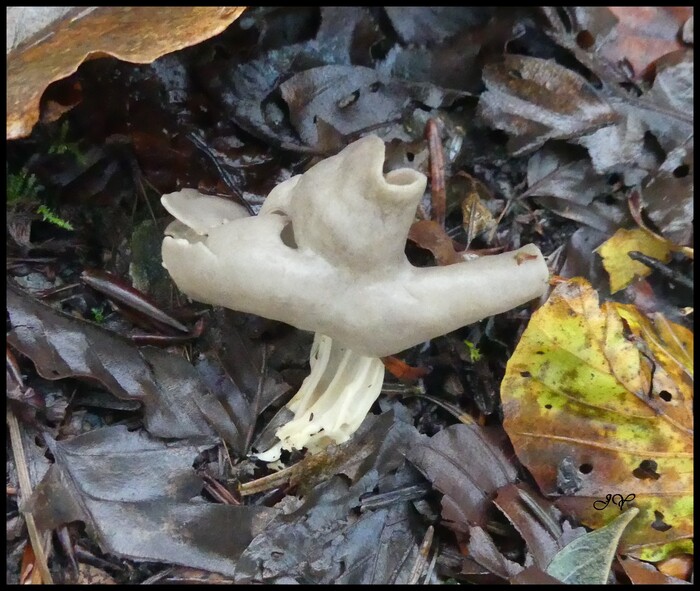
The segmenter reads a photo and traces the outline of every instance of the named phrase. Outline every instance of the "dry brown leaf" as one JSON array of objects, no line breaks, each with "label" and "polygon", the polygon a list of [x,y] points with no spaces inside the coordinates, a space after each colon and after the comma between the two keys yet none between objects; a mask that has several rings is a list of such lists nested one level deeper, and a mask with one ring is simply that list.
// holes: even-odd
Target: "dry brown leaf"
[{"label": "dry brown leaf", "polygon": [[625,59],[631,64],[637,76],[644,75],[648,67],[659,58],[683,47],[679,41],[681,29],[686,21],[693,13],[693,7],[647,6],[624,6],[608,8],[620,21],[615,29],[615,35],[601,47],[601,53],[613,63]]},{"label": "dry brown leaf", "polygon": [[408,239],[417,244],[418,246],[431,252],[439,265],[448,265],[463,262],[461,255],[455,251],[453,243],[451,239],[447,234],[442,226],[435,221],[429,220],[421,220],[414,223],[411,227],[409,231]]},{"label": "dry brown leaf", "polygon": [[39,118],[39,107],[41,96],[48,85],[75,72],[80,64],[87,59],[109,56],[135,63],[149,63],[163,55],[198,43],[221,32],[242,14],[246,7],[99,7],[80,18],[65,18],[59,21],[36,42],[30,42],[7,54],[7,139],[15,139],[28,135]]}]

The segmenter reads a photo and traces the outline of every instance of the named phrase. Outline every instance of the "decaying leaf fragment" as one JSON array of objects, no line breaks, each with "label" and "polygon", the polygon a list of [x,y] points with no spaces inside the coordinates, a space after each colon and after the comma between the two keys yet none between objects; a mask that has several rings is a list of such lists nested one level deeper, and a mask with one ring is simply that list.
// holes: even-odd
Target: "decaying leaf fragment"
[{"label": "decaying leaf fragment", "polygon": [[275,514],[276,510],[258,506],[236,506],[196,502],[203,484],[191,466],[201,448],[185,439],[170,444],[151,438],[144,432],[129,432],[125,426],[113,426],[96,430],[68,441],[47,441],[56,460],[31,497],[29,508],[42,528],[51,529],[76,520],[84,522],[90,534],[106,552],[138,560],[158,560],[233,575],[236,560],[256,534]]},{"label": "decaying leaf fragment", "polygon": [[[544,495],[559,495],[557,480],[558,469],[568,457],[580,476],[580,489],[556,503],[561,509],[578,517],[583,524],[597,529],[619,513],[620,507],[612,502],[605,504],[606,495],[617,495],[641,511],[622,537],[622,551],[645,560],[659,560],[673,553],[686,552],[692,547],[693,506],[692,333],[657,314],[651,322],[632,306],[606,303],[600,308],[597,294],[583,278],[576,278],[558,285],[546,303],[534,314],[506,368],[501,390],[506,430],[522,463],[531,471]],[[592,503],[601,499],[600,511]]]},{"label": "decaying leaf fragment", "polygon": [[425,438],[413,445],[406,456],[444,495],[442,502],[442,517],[449,527],[458,532],[465,533],[470,530],[470,525],[485,525],[492,494],[499,488],[515,481],[517,476],[515,468],[495,442],[492,432],[475,424],[471,425],[459,424],[446,428],[429,439]]},{"label": "decaying leaf fragment", "polygon": [[671,249],[668,241],[662,240],[641,228],[637,228],[629,230],[620,229],[609,239],[597,249],[603,260],[603,264],[610,276],[611,293],[615,293],[626,287],[637,277],[646,277],[651,273],[652,269],[640,262],[634,260],[629,257],[630,252],[637,251],[661,261],[668,262],[671,258]]},{"label": "decaying leaf fragment", "polygon": [[7,293],[7,309],[12,329],[8,334],[8,343],[33,361],[39,374],[47,379],[80,378],[100,385],[120,399],[138,401],[144,405],[145,425],[152,435],[170,438],[178,438],[199,436],[214,437],[217,432],[234,447],[240,436],[224,407],[207,389],[189,362],[180,356],[151,347],[138,348],[125,339],[101,327],[66,315],[8,286]]},{"label": "decaying leaf fragment", "polygon": [[221,32],[244,11],[245,7],[97,7],[90,11],[78,9],[53,25],[46,35],[9,53],[7,59],[7,139],[16,139],[28,135],[39,117],[39,104],[42,94],[48,85],[73,73],[84,60],[96,57],[110,56],[136,63],[149,63],[167,53],[193,45]]},{"label": "decaying leaf fragment", "polygon": [[509,149],[517,156],[532,151],[549,139],[569,139],[590,133],[615,122],[618,117],[608,102],[598,94],[584,78],[551,60],[507,54],[503,63],[485,66],[483,76],[487,91],[481,95],[478,108],[479,115],[491,125],[505,131],[514,137],[509,141]]}]

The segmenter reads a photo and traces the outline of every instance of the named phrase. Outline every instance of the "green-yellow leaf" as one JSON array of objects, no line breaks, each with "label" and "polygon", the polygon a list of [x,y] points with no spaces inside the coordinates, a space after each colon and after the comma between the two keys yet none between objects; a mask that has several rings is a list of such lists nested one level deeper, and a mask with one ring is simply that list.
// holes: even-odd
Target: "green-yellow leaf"
[{"label": "green-yellow leaf", "polygon": [[637,228],[630,230],[620,229],[609,239],[598,248],[598,252],[602,258],[604,266],[610,277],[611,292],[614,293],[626,287],[637,277],[646,277],[651,273],[651,269],[642,263],[629,257],[628,252],[636,251],[661,261],[668,262],[671,257],[671,246],[669,242],[660,238],[641,228]]},{"label": "green-yellow leaf", "polygon": [[599,306],[597,293],[584,279],[576,278],[558,286],[544,305],[533,316],[507,366],[501,389],[505,428],[522,463],[530,470],[545,495],[558,495],[557,476],[568,465],[576,468],[573,480],[580,486],[572,496],[561,498],[556,504],[591,528],[599,528],[619,514],[620,508],[611,502],[603,511],[596,510],[592,503],[609,495],[636,496],[627,503],[640,509],[640,513],[623,535],[622,546],[625,553],[648,561],[660,560],[674,553],[692,551],[693,511],[692,332],[657,315],[650,321],[633,306],[610,303]]},{"label": "green-yellow leaf", "polygon": [[547,567],[546,573],[567,584],[591,585],[607,583],[610,569],[619,540],[623,532],[632,519],[638,514],[638,509],[632,508],[617,517],[606,526],[577,538],[557,553]]}]

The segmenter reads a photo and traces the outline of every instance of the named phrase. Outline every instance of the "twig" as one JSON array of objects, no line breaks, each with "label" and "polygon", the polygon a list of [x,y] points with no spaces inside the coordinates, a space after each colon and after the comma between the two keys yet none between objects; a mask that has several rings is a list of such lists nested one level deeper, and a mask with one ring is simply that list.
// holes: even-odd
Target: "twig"
[{"label": "twig", "polygon": [[23,510],[22,507],[32,494],[32,487],[23,447],[20,426],[11,408],[8,408],[6,417],[10,435],[12,449],[19,481],[21,497],[20,510],[24,515],[30,539],[35,556],[38,569],[45,584],[54,584],[48,567],[44,544],[31,512]]},{"label": "twig", "polygon": [[200,133],[190,132],[186,136],[213,164],[216,168],[219,175],[228,188],[233,194],[235,200],[246,208],[250,215],[256,215],[250,204],[245,200],[238,189],[232,176],[221,164],[220,159],[215,152],[207,143]]},{"label": "twig", "polygon": [[642,263],[651,268],[658,271],[673,282],[688,288],[693,292],[693,283],[689,278],[670,268],[661,261],[637,251],[631,251],[627,254],[632,259]]},{"label": "twig", "polygon": [[434,532],[432,524],[427,530],[420,548],[418,556],[415,562],[408,581],[408,584],[414,585],[417,584],[425,569],[432,544]]},{"label": "twig", "polygon": [[280,471],[247,483],[240,484],[238,491],[242,497],[247,496],[266,491],[284,484],[294,476],[299,471],[299,464],[295,464]]},{"label": "twig", "polygon": [[434,220],[444,229],[445,225],[446,211],[446,195],[444,154],[437,123],[435,119],[431,118],[426,125],[426,138],[428,143],[430,158],[431,195],[432,201],[432,212]]},{"label": "twig", "polygon": [[430,580],[432,577],[435,567],[438,555],[438,547],[436,547],[434,551],[428,568],[424,578],[423,584],[430,584]]},{"label": "twig", "polygon": [[[253,409],[253,417],[256,418],[258,414],[261,396],[267,375],[267,357],[268,353],[266,344],[264,344],[262,350],[262,354],[260,374],[255,399],[255,406]],[[255,426],[255,421],[253,419],[247,433],[244,447],[244,451],[248,450],[251,444]]]}]

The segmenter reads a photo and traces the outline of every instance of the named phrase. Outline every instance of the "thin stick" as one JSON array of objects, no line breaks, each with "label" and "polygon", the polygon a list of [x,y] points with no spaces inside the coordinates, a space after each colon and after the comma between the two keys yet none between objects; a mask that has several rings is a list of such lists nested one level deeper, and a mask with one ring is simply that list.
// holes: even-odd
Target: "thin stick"
[{"label": "thin stick", "polygon": [[432,208],[433,219],[444,229],[445,225],[446,211],[446,194],[444,154],[442,145],[436,120],[432,118],[428,120],[426,127],[426,136],[428,143],[430,158],[430,173]]},{"label": "thin stick", "polygon": [[427,559],[429,555],[433,540],[434,530],[432,524],[427,530],[420,548],[419,550],[419,554],[415,562],[408,581],[408,584],[414,585],[417,584],[425,570],[427,563]]},{"label": "thin stick", "polygon": [[672,282],[682,285],[693,291],[694,286],[693,282],[687,277],[665,265],[662,261],[646,255],[638,251],[629,251],[628,256],[632,259],[642,263],[651,268],[659,272]]},{"label": "thin stick", "polygon": [[20,426],[11,408],[7,408],[7,422],[9,429],[12,448],[20,486],[21,501],[18,505],[25,518],[30,539],[35,556],[38,569],[45,584],[53,584],[52,577],[48,568],[44,545],[34,519],[32,513],[21,508],[25,501],[29,499],[32,493],[32,487],[23,447]]}]

